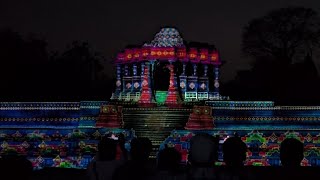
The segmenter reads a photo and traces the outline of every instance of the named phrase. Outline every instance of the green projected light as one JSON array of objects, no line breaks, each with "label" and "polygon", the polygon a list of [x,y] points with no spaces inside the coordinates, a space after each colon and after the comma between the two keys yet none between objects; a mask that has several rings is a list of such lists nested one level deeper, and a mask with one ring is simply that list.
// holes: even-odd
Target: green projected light
[{"label": "green projected light", "polygon": [[156,91],[156,100],[158,104],[164,104],[167,96],[167,91]]}]

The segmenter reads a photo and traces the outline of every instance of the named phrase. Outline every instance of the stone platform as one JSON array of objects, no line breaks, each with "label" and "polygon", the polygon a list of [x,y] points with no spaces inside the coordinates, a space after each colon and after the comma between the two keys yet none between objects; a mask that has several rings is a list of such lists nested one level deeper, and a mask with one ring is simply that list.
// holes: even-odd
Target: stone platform
[{"label": "stone platform", "polygon": [[[149,137],[154,145],[151,157],[155,157],[158,150],[166,144],[176,147],[184,154],[184,160],[186,160],[188,151],[188,139],[197,132],[206,132],[213,135],[219,135],[222,140],[228,136],[232,136],[236,132],[249,146],[247,165],[279,165],[279,145],[285,137],[296,137],[305,143],[305,156],[304,165],[320,166],[319,158],[320,154],[319,138],[320,134],[320,106],[274,106],[274,102],[230,101],[209,101],[202,103],[203,109],[198,112],[193,107],[198,108],[202,106],[188,105],[184,107],[176,108],[161,107],[141,108],[131,103],[120,103],[116,105],[124,105],[118,118],[122,118],[121,122],[122,128],[110,128],[96,127],[100,117],[103,123],[99,125],[119,125],[114,123],[110,123],[108,117],[101,114],[101,107],[111,103],[104,101],[86,101],[83,102],[0,102],[0,154],[5,155],[15,153],[27,155],[33,163],[35,168],[54,167],[85,168],[95,152],[99,136],[109,132],[124,133],[129,144],[131,137]],[[197,116],[191,115],[196,112]],[[189,131],[184,129],[189,127]]]},{"label": "stone platform", "polygon": [[95,128],[76,128],[72,129],[59,127],[53,128],[16,128],[1,128],[0,133],[0,156],[15,155],[22,155],[27,156],[32,163],[35,169],[41,169],[45,167],[79,168],[86,168],[88,164],[92,159],[96,153],[99,140],[102,135],[111,133],[116,134],[123,133],[128,143],[134,136],[134,132],[129,130],[119,129]]}]

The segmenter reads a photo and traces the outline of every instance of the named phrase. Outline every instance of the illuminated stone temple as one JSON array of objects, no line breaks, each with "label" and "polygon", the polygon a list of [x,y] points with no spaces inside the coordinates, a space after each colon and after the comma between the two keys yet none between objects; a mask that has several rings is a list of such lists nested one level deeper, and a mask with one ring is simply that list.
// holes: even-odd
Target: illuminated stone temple
[{"label": "illuminated stone temple", "polygon": [[[153,149],[151,157],[155,158],[158,151],[166,146],[173,147],[181,152],[183,164],[188,162],[189,142],[190,138],[196,134],[202,132],[219,137],[221,142],[231,136],[239,136],[248,146],[246,165],[265,166],[277,166],[281,165],[279,154],[280,143],[287,138],[296,138],[305,144],[305,157],[302,162],[302,166],[320,166],[320,106],[284,106],[278,105],[271,101],[232,101],[220,94],[219,87],[219,69],[222,63],[218,50],[214,46],[185,43],[176,29],[172,28],[163,28],[150,43],[146,43],[142,46],[128,47],[118,54],[115,61],[116,77],[114,92],[110,100],[96,101],[64,102],[0,102],[0,156],[16,154],[27,156],[36,170],[46,167],[77,168],[86,168],[97,151],[97,144],[101,136],[123,134],[126,140],[126,147],[130,149],[129,142],[133,137],[148,137],[152,141]],[[223,157],[220,150],[217,165],[223,165]]]},{"label": "illuminated stone temple", "polygon": [[[185,45],[178,31],[174,28],[163,28],[155,36],[151,43],[147,43],[142,46],[133,48],[127,48],[122,52],[117,55],[116,64],[116,88],[111,100],[134,102],[139,102],[140,105],[147,104],[152,107],[152,103],[164,103],[169,106],[183,102],[210,100],[220,100],[223,98],[219,92],[219,70],[221,61],[218,50],[213,46],[204,46],[200,47],[189,45]],[[156,91],[155,84],[160,82],[154,82],[155,64],[164,63],[169,70],[170,75],[168,79],[162,78],[160,80],[169,82],[168,91]],[[192,69],[191,72],[187,72],[186,69]],[[179,67],[180,71],[179,74],[176,72]],[[211,90],[209,84],[213,85]],[[212,73],[207,72],[211,69]]]}]

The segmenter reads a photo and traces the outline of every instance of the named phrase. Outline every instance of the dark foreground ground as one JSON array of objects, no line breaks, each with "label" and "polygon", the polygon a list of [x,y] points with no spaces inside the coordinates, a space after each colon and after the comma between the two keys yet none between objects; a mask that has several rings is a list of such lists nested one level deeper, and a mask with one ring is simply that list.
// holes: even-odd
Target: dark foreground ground
[{"label": "dark foreground ground", "polygon": [[[261,167],[245,166],[241,172],[246,173],[244,174],[249,174],[250,179],[268,180],[277,179],[281,180],[290,179],[298,179],[296,180],[302,179],[306,180],[311,179],[313,180],[320,179],[320,167],[301,167],[292,169],[281,167]],[[84,180],[88,179],[86,176],[86,170],[82,169],[74,169],[52,168],[46,168],[41,170],[35,171],[32,178],[34,180],[72,180],[70,179]],[[221,170],[225,169],[225,167],[216,167]]]}]

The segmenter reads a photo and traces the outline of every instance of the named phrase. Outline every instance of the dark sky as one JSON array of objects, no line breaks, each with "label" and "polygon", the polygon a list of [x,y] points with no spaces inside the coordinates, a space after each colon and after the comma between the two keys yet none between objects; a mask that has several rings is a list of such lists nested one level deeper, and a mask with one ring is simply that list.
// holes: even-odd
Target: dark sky
[{"label": "dark sky", "polygon": [[129,44],[141,44],[152,40],[155,33],[157,33],[162,26],[176,26],[184,39],[188,41],[196,41],[212,43],[216,45],[220,51],[223,59],[228,62],[222,67],[222,80],[226,81],[232,79],[238,70],[249,68],[248,64],[249,60],[241,56],[240,48],[241,46],[241,34],[243,26],[252,19],[263,15],[269,11],[278,8],[290,6],[299,6],[310,7],[320,12],[320,0],[222,0],[164,0],[160,1],[146,0],[130,0],[126,1],[116,0],[21,0],[0,0],[0,28],[5,27],[10,27],[23,34],[32,32],[44,36],[48,41],[50,50],[61,50],[65,48],[67,44],[75,40],[87,40],[97,50],[104,53],[109,58],[114,57],[118,51]]}]

